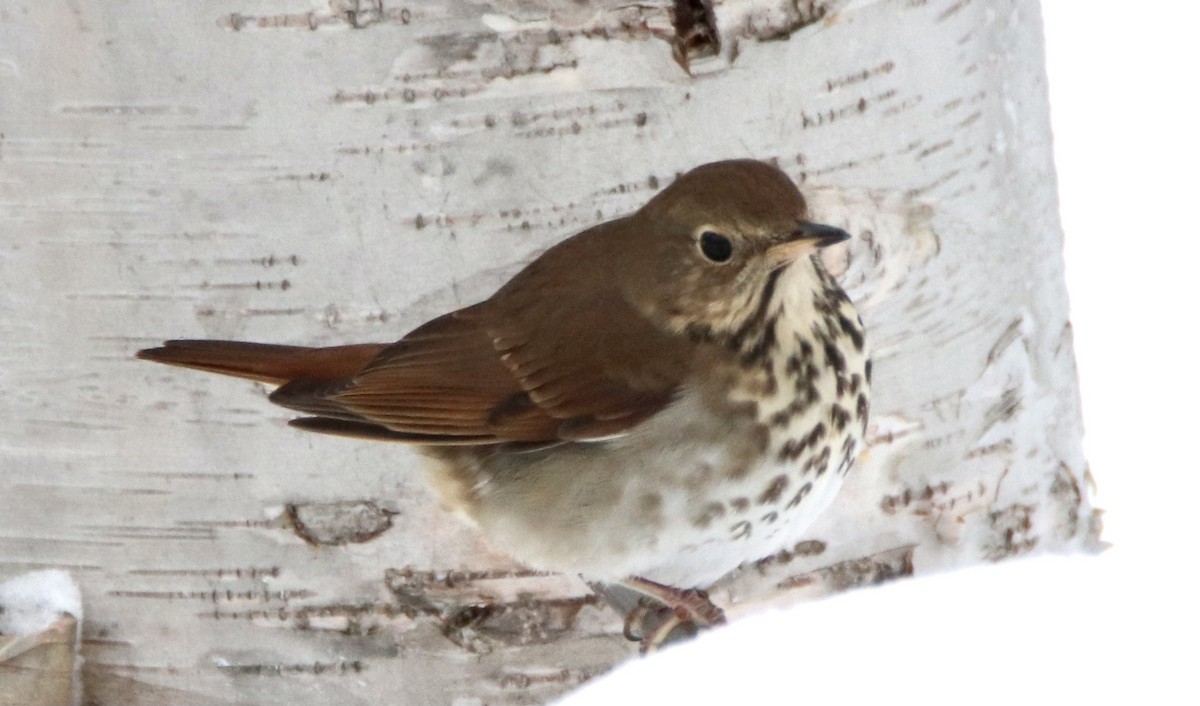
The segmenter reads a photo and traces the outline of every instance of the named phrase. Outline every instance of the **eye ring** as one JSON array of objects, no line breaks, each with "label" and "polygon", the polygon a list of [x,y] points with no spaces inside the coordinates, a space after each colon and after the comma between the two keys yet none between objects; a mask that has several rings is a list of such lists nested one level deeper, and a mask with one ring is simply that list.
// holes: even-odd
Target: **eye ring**
[{"label": "eye ring", "polygon": [[715,231],[705,230],[699,238],[699,246],[702,254],[709,260],[716,263],[726,263],[733,255],[733,245],[729,238]]}]

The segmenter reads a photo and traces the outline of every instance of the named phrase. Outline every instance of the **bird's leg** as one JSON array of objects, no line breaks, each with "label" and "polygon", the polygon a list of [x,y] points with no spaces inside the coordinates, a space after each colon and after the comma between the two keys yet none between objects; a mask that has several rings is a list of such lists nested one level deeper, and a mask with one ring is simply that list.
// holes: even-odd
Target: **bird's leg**
[{"label": "bird's leg", "polygon": [[697,589],[680,589],[639,577],[630,577],[620,582],[625,586],[643,595],[654,599],[678,613],[684,619],[693,622],[702,627],[707,627],[723,624],[725,620],[724,611],[710,600],[707,592]]},{"label": "bird's leg", "polygon": [[[626,617],[624,634],[627,638],[640,640],[642,654],[656,650],[668,641],[677,630],[683,630],[683,636],[691,637],[700,629],[725,624],[725,616],[723,610],[711,602],[706,592],[698,589],[680,589],[638,577],[629,577],[620,584],[662,605],[660,610],[655,612],[654,621],[649,620],[651,610],[643,599]],[[643,629],[636,634],[633,629],[633,624],[639,624]],[[649,631],[644,630],[649,621],[651,625]],[[664,610],[667,614],[662,616]]]}]

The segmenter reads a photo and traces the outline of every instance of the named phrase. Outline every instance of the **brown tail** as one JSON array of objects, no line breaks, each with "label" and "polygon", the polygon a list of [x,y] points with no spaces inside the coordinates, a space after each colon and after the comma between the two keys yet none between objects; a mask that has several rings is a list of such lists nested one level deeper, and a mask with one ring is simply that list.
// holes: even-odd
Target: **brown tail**
[{"label": "brown tail", "polygon": [[173,365],[244,378],[277,385],[299,378],[334,380],[353,376],[384,348],[387,344],[363,344],[318,348],[213,340],[170,340],[161,347],[138,351],[137,358]]}]

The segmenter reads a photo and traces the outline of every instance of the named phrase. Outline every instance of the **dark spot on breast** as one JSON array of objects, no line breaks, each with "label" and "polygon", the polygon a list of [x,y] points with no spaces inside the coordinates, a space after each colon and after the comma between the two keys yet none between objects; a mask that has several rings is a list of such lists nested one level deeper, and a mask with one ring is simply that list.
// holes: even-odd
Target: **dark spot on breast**
[{"label": "dark spot on breast", "polygon": [[831,449],[829,446],[825,446],[815,460],[815,464],[817,476],[819,477],[827,471],[831,457]]},{"label": "dark spot on breast", "polygon": [[644,516],[654,516],[660,514],[663,501],[662,496],[658,494],[647,493],[640,496],[638,503],[638,512]]},{"label": "dark spot on breast", "polygon": [[748,498],[742,497],[738,497],[730,502],[730,506],[737,512],[745,512],[750,506],[750,502]]},{"label": "dark spot on breast", "polygon": [[768,428],[760,424],[756,424],[753,428],[753,432],[746,438],[746,448],[750,450],[756,457],[760,457],[764,455],[769,447],[771,438]]},{"label": "dark spot on breast", "polygon": [[851,376],[849,391],[852,394],[857,394],[862,386],[862,375],[856,373]]},{"label": "dark spot on breast", "polygon": [[705,529],[709,527],[713,521],[725,515],[726,511],[723,503],[714,501],[706,504],[700,513],[692,519],[693,526],[700,529]]},{"label": "dark spot on breast", "polygon": [[784,462],[797,459],[808,449],[815,448],[816,444],[826,435],[827,430],[823,422],[817,424],[806,436],[799,439],[788,439],[781,448],[778,454],[778,460]]},{"label": "dark spot on breast", "polygon": [[786,427],[789,421],[795,416],[805,411],[815,400],[816,392],[815,388],[806,388],[797,395],[786,407],[771,415],[768,421],[769,425],[774,428],[781,428]]},{"label": "dark spot on breast", "polygon": [[861,393],[857,396],[856,411],[856,415],[862,421],[865,431],[866,424],[869,414],[869,403],[865,394]]},{"label": "dark spot on breast", "polygon": [[778,518],[778,512],[772,511],[765,514],[760,518],[760,522],[763,522],[767,524],[773,524]]},{"label": "dark spot on breast", "polygon": [[765,317],[767,309],[775,293],[779,279],[783,272],[783,269],[776,269],[769,274],[761,292],[758,307],[755,314],[760,320]]},{"label": "dark spot on breast", "polygon": [[777,343],[776,328],[777,316],[763,323],[763,331],[761,337],[746,351],[741,355],[741,362],[743,366],[748,367],[755,365],[760,365],[767,360],[769,353],[775,348]]},{"label": "dark spot on breast", "polygon": [[801,366],[801,358],[799,354],[793,352],[787,359],[785,367],[785,374],[789,376],[795,376],[800,372]]},{"label": "dark spot on breast", "polygon": [[814,293],[812,301],[813,306],[816,311],[826,316],[832,315],[836,310],[838,299],[830,294],[833,293],[828,289],[824,289],[820,292]]},{"label": "dark spot on breast", "polygon": [[834,404],[831,411],[831,418],[834,429],[839,432],[845,429],[850,420],[850,412],[839,405]]},{"label": "dark spot on breast", "polygon": [[857,445],[855,441],[852,437],[847,437],[842,449],[843,453],[842,459],[838,471],[844,475],[848,472],[854,461],[854,452]]},{"label": "dark spot on breast", "polygon": [[863,351],[864,339],[862,332],[843,314],[839,312],[837,316],[838,323],[843,332],[850,338],[857,351]]},{"label": "dark spot on breast", "polygon": [[783,462],[796,459],[803,453],[806,447],[806,437],[799,439],[788,439],[781,448],[777,457],[780,462]]},{"label": "dark spot on breast", "polygon": [[772,397],[778,393],[778,385],[776,377],[772,369],[769,366],[766,371],[767,375],[763,383],[763,394],[768,397]]},{"label": "dark spot on breast", "polygon": [[734,350],[741,350],[742,342],[750,335],[756,331],[766,329],[771,331],[773,336],[774,323],[777,315],[767,324],[768,314],[777,285],[783,269],[773,271],[769,274],[761,292],[755,310],[732,334],[728,345]]},{"label": "dark spot on breast", "polygon": [[745,520],[743,520],[734,524],[730,529],[733,539],[745,539],[751,537],[752,526],[750,522]]},{"label": "dark spot on breast", "polygon": [[845,372],[846,368],[846,361],[844,356],[832,341],[827,341],[824,345],[824,352],[827,365],[833,368],[836,372],[841,373]]},{"label": "dark spot on breast", "polygon": [[777,475],[770,483],[757,499],[758,505],[772,504],[778,501],[787,487],[790,481],[786,475]]},{"label": "dark spot on breast", "polygon": [[769,360],[769,353],[778,347],[776,325],[780,312],[778,306],[772,315],[772,301],[782,269],[769,273],[754,310],[734,331],[719,331],[710,326],[699,323],[689,323],[683,333],[694,343],[719,345],[739,356],[739,362],[745,366],[761,365]]},{"label": "dark spot on breast", "polygon": [[872,380],[873,360],[868,359],[865,364],[865,368],[866,380],[869,385]]},{"label": "dark spot on breast", "polygon": [[724,474],[727,479],[737,480],[743,478],[749,473],[752,467],[750,463],[734,463],[728,467]]},{"label": "dark spot on breast", "polygon": [[799,505],[803,500],[812,490],[812,482],[806,482],[791,499],[786,506],[785,509],[791,509]]},{"label": "dark spot on breast", "polygon": [[820,453],[811,455],[802,467],[802,472],[808,472],[816,469],[817,475],[819,476],[826,472],[831,455],[831,447],[825,446]]},{"label": "dark spot on breast", "polygon": [[806,365],[804,371],[804,381],[810,384],[814,383],[820,377],[820,372],[816,365],[811,360]]},{"label": "dark spot on breast", "polygon": [[827,327],[822,327],[819,322],[814,322],[810,328],[813,337],[818,344],[822,346],[832,344],[834,339],[827,330]]}]

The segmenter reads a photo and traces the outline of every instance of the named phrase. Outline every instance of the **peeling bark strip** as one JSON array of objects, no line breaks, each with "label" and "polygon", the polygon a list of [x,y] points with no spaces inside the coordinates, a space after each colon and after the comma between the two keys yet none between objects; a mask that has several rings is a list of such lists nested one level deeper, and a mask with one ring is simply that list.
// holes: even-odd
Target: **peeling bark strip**
[{"label": "peeling bark strip", "polygon": [[[130,355],[167,337],[226,338],[312,345],[395,340],[418,324],[487,296],[538,252],[571,234],[637,208],[677,174],[715,158],[750,157],[773,161],[802,185],[814,217],[855,234],[827,263],[859,307],[873,351],[870,445],[829,509],[790,550],[729,577],[708,592],[731,617],[882,580],[1035,553],[1095,547],[1100,521],[1089,500],[1063,281],[1035,0],[489,0],[182,3],[166,14],[155,0],[60,3],[8,0],[16,9],[0,25],[0,79],[16,100],[0,100],[3,207],[0,211],[0,366],[20,386],[4,397],[0,436],[0,579],[47,566],[73,571],[85,595],[83,702],[101,704],[309,703],[317,687],[327,703],[542,704],[637,653],[622,636],[623,614],[597,602],[579,577],[541,574],[488,551],[486,539],[441,511],[425,485],[418,456],[398,447],[305,436],[288,428],[256,384],[146,367]],[[779,527],[756,506],[762,487],[692,518],[714,526],[753,521],[756,535]],[[47,54],[25,39],[50,29],[73,51]],[[813,490],[795,482],[769,492],[810,503]]]},{"label": "peeling bark strip", "polygon": [[686,72],[691,73],[690,65],[692,60],[719,55],[721,46],[715,16],[710,0],[675,0],[673,19],[675,34],[672,44],[673,55],[676,61]]},{"label": "peeling bark strip", "polygon": [[[776,586],[781,589],[810,588],[819,585],[821,592],[830,593],[863,586],[876,585],[892,580],[912,576],[914,572],[913,559],[915,546],[905,546],[868,556],[844,561],[801,574],[793,575],[779,581]],[[762,571],[771,565],[759,563],[758,570]]]},{"label": "peeling bark strip", "polygon": [[343,501],[345,502],[288,504],[285,513],[288,526],[307,543],[314,546],[322,545],[335,546],[350,543],[360,543],[372,540],[392,527],[392,517],[397,513],[379,507],[374,501]]},{"label": "peeling bark strip", "polygon": [[443,616],[441,623],[443,631],[447,638],[467,651],[476,654],[487,654],[498,648],[507,648],[537,644],[552,643],[569,636],[575,628],[576,618],[583,607],[599,603],[595,597],[545,600],[524,598],[512,603],[465,606]]}]

